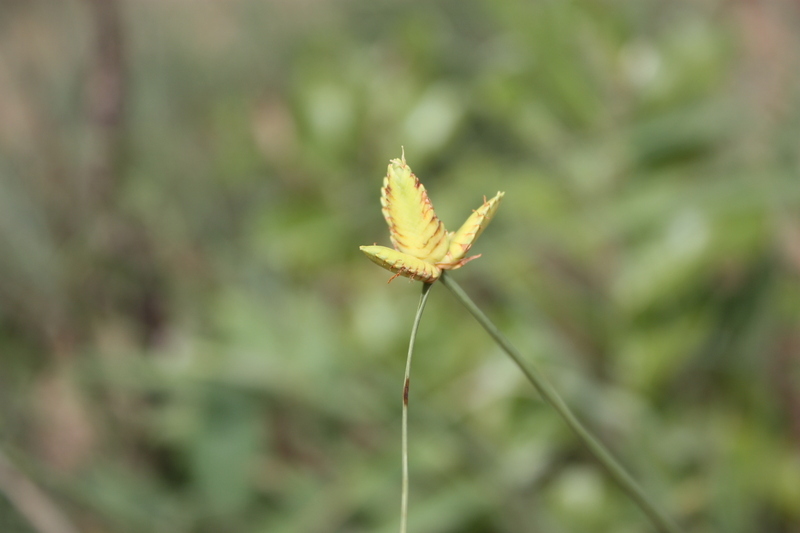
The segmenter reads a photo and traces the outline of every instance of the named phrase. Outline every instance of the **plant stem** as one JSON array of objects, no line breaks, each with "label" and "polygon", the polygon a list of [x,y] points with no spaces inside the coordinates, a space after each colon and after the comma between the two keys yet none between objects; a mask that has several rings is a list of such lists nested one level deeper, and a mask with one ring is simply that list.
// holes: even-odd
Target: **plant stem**
[{"label": "plant stem", "polygon": [[402,480],[400,533],[406,533],[407,529],[408,501],[409,484],[408,467],[408,400],[410,381],[410,371],[416,335],[423,311],[425,307],[432,283],[423,283],[422,292],[414,321],[412,327],[403,383],[402,432]]},{"label": "plant stem", "polygon": [[454,294],[497,343],[512,359],[538,392],[559,414],[618,484],[649,518],[659,531],[666,533],[681,533],[680,528],[647,496],[639,485],[625,469],[611,454],[601,442],[590,433],[575,416],[553,387],[532,363],[524,359],[520,353],[476,305],[463,290],[447,273],[443,272],[440,278],[441,282]]}]

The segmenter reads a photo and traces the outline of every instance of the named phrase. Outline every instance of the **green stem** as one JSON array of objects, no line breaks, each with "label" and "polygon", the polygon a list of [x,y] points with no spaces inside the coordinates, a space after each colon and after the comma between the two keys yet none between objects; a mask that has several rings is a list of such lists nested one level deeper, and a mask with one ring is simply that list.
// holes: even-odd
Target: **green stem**
[{"label": "green stem", "polygon": [[401,516],[400,533],[406,533],[407,529],[408,501],[409,484],[408,467],[408,399],[410,380],[410,373],[411,363],[416,336],[423,310],[424,310],[432,284],[428,283],[423,283],[422,292],[413,324],[411,334],[405,370],[403,386],[402,429],[402,483],[401,506]]},{"label": "green stem", "polygon": [[553,387],[532,363],[524,359],[520,353],[448,274],[444,271],[440,278],[441,282],[454,294],[497,343],[512,359],[521,370],[541,396],[554,408],[597,459],[607,470],[611,476],[627,494],[641,509],[662,533],[681,533],[679,527],[647,496],[639,485],[625,469],[611,454],[600,441],[590,433],[575,416]]}]

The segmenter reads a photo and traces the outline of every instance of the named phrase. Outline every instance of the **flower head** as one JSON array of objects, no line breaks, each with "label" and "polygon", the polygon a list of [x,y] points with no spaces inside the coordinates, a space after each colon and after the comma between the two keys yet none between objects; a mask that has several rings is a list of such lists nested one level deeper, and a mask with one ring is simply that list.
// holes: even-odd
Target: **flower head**
[{"label": "flower head", "polygon": [[466,257],[467,253],[492,218],[505,192],[498,192],[494,198],[483,203],[456,232],[448,232],[437,216],[424,187],[408,166],[403,155],[400,159],[391,160],[383,184],[381,198],[382,211],[390,230],[390,237],[394,249],[376,245],[359,247],[370,260],[396,274],[389,281],[400,275],[424,282],[430,283],[438,279],[442,271],[456,269],[481,255]]}]

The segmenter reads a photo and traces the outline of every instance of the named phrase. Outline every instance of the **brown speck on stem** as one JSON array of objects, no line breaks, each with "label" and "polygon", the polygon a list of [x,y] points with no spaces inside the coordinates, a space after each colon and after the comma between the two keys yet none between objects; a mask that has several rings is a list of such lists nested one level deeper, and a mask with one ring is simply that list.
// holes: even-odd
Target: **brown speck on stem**
[{"label": "brown speck on stem", "polygon": [[403,395],[403,402],[406,407],[408,404],[408,396],[409,392],[410,378],[406,378],[404,386]]}]

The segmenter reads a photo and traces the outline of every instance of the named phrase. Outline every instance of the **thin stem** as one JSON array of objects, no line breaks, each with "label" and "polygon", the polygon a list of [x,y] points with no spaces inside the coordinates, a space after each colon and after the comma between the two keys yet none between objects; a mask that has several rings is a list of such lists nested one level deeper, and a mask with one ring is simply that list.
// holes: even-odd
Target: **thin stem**
[{"label": "thin stem", "polygon": [[427,283],[423,283],[422,292],[414,321],[412,327],[403,383],[402,432],[402,481],[400,533],[406,533],[407,529],[408,501],[409,484],[408,467],[408,399],[410,380],[410,371],[416,335],[423,311],[425,307],[432,284]]},{"label": "thin stem", "polygon": [[575,416],[553,387],[532,363],[524,359],[520,353],[448,274],[444,271],[440,280],[461,302],[497,343],[514,361],[538,392],[558,413],[604,467],[618,484],[649,518],[659,531],[666,533],[681,533],[680,529],[647,495],[627,471]]}]

